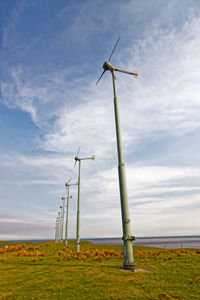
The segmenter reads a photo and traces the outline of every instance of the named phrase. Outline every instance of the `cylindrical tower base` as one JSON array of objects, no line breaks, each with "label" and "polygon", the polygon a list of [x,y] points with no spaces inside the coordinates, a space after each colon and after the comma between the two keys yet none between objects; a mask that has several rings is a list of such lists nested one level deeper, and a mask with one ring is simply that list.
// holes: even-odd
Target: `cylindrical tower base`
[{"label": "cylindrical tower base", "polygon": [[76,243],[76,252],[79,252],[80,250],[80,241]]}]

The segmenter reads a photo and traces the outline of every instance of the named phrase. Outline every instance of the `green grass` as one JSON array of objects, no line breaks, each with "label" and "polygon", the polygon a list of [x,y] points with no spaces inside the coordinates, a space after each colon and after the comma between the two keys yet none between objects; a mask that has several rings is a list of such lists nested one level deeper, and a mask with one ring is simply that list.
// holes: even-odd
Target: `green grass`
[{"label": "green grass", "polygon": [[[87,242],[81,242],[81,253],[77,256],[75,253],[75,242],[70,242],[67,248],[61,244],[56,244],[53,242],[46,243],[24,245],[21,250],[16,248],[7,248],[10,252],[0,253],[0,299],[93,299],[177,299],[183,299],[187,300],[196,299],[200,299],[200,254],[196,253],[196,249],[189,249],[186,251],[180,249],[174,250],[169,250],[144,247],[134,247],[134,255],[138,267],[151,271],[148,273],[136,273],[123,271],[118,268],[123,265],[122,250],[122,246],[95,246],[91,243]],[[1,241],[0,245],[4,245]],[[16,244],[12,243],[8,246]]]}]

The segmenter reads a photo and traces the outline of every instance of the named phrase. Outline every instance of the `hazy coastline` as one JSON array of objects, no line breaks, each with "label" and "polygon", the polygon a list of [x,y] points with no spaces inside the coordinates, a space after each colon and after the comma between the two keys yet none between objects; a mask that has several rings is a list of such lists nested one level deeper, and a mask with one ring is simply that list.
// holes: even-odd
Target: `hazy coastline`
[{"label": "hazy coastline", "polygon": [[[133,241],[133,246],[145,246],[163,248],[192,248],[196,249],[200,248],[200,238],[199,234],[194,236],[168,236],[146,237],[136,237],[136,241]],[[123,240],[119,237],[110,237],[108,238],[85,238],[81,240],[84,241],[89,241],[96,245],[123,245]],[[37,243],[46,241],[51,239],[35,239],[25,240],[21,239],[23,240],[10,240],[8,241],[19,242],[28,242]],[[73,240],[75,239],[71,239],[69,240]]]}]

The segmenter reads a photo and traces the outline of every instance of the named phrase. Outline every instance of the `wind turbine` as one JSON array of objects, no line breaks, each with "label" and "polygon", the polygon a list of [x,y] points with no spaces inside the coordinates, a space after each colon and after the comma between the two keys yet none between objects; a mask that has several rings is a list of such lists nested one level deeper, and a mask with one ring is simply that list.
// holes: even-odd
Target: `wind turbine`
[{"label": "wind turbine", "polygon": [[62,232],[60,231],[61,227],[60,225],[61,225],[60,219],[61,221],[60,216],[60,212],[58,212],[58,223],[57,236],[57,242],[60,242],[61,237],[60,239],[61,235],[60,233]]},{"label": "wind turbine", "polygon": [[60,242],[62,242],[63,238],[63,206],[60,206]]},{"label": "wind turbine", "polygon": [[76,241],[76,252],[79,252],[80,250],[80,178],[81,162],[83,160],[91,160],[89,159],[95,160],[95,155],[89,158],[82,158],[78,157],[80,149],[80,145],[79,148],[76,157],[75,155],[75,159],[74,168],[78,160],[79,164],[78,181],[78,193],[77,210],[77,224]]},{"label": "wind turbine", "polygon": [[63,237],[64,227],[64,214],[65,210],[64,212],[65,204],[65,200],[66,198],[65,197],[61,197],[61,198],[63,202],[61,207],[60,205],[61,212],[60,216],[61,214],[61,243],[63,241]]},{"label": "wind turbine", "polygon": [[73,197],[71,196],[73,195],[69,196],[69,189],[71,185],[77,185],[78,183],[73,184],[71,183],[72,184],[69,183],[71,179],[72,178],[70,178],[67,183],[65,183],[67,195],[67,199],[66,214],[66,221],[65,236],[65,245],[67,246],[68,241],[67,240],[68,224],[68,217],[69,203],[69,199]]},{"label": "wind turbine", "polygon": [[58,238],[58,218],[56,219],[55,228],[55,241],[57,244]]},{"label": "wind turbine", "polygon": [[135,238],[131,235],[131,229],[128,204],[127,187],[125,173],[125,168],[123,160],[122,146],[120,128],[119,116],[118,107],[118,101],[116,91],[116,80],[115,73],[116,71],[135,76],[133,77],[138,77],[138,72],[136,71],[131,72],[119,69],[111,65],[110,60],[115,50],[120,39],[120,36],[119,36],[115,45],[108,60],[104,62],[103,67],[104,70],[96,83],[97,85],[100,80],[106,71],[110,71],[112,76],[113,85],[114,99],[114,111],[115,115],[116,135],[117,142],[118,160],[118,169],[119,181],[120,195],[121,209],[122,219],[123,237],[122,237],[124,245],[124,253],[125,259],[123,265],[123,269],[134,270],[136,265],[134,261],[133,252],[132,242]]}]

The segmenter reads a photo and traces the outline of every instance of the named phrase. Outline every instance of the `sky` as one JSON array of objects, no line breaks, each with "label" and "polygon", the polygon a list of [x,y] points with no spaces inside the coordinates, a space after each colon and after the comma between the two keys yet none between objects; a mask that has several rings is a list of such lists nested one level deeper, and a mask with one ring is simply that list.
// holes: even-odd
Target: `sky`
[{"label": "sky", "polygon": [[[111,73],[106,72],[98,84],[96,82],[101,74],[104,61],[108,59],[119,35],[120,41],[111,60],[112,65],[128,71],[138,70],[139,78],[120,73],[116,74],[117,93],[118,97],[124,161],[125,165],[132,234],[137,237],[153,236],[200,235],[200,61],[200,2],[196,0],[108,0],[57,0],[0,0],[0,206],[0,240],[25,239],[53,239],[55,234],[55,223],[62,196],[66,196],[65,183],[71,178],[72,184],[77,182],[77,165],[74,169],[74,158],[80,145],[80,157],[96,156],[95,160],[83,161],[81,167],[81,238],[98,237],[122,237],[122,230],[117,161],[117,154]],[[70,190],[69,225],[69,238],[75,238],[76,230],[77,187],[73,185]]]}]

